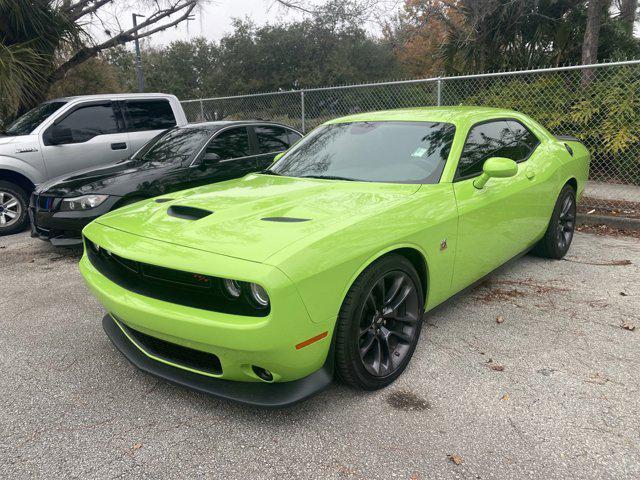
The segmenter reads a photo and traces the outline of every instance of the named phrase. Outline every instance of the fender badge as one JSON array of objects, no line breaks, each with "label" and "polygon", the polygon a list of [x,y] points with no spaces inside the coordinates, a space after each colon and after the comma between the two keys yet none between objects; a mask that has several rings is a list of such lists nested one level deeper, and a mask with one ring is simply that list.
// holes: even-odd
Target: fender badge
[{"label": "fender badge", "polygon": [[444,238],[441,242],[440,246],[440,250],[443,251],[447,249],[447,240],[445,239]]},{"label": "fender badge", "polygon": [[23,147],[17,147],[16,149],[16,153],[22,153],[37,152],[38,150],[36,147],[32,146],[25,146]]}]

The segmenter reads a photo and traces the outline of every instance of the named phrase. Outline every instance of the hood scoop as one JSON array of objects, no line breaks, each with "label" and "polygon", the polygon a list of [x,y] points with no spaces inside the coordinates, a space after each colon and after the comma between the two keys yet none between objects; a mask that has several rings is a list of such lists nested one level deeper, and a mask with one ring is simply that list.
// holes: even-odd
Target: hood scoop
[{"label": "hood scoop", "polygon": [[163,203],[168,202],[174,200],[171,198],[158,198],[154,200],[156,201],[154,202],[159,203]]},{"label": "hood scoop", "polygon": [[286,223],[290,223],[305,222],[310,220],[312,219],[306,218],[284,217],[265,217],[260,219],[263,221],[278,222]]},{"label": "hood scoop", "polygon": [[187,220],[198,220],[208,216],[215,212],[208,210],[194,207],[177,205],[172,205],[167,210],[167,214],[171,216]]}]

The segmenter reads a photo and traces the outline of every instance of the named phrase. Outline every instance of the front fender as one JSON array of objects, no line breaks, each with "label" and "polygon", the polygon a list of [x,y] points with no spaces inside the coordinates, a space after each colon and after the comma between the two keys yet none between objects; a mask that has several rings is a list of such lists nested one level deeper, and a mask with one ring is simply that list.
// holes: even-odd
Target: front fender
[{"label": "front fender", "polygon": [[4,155],[0,155],[0,170],[8,170],[22,175],[35,185],[40,183],[45,180],[45,179],[41,172],[25,161],[21,159]]}]

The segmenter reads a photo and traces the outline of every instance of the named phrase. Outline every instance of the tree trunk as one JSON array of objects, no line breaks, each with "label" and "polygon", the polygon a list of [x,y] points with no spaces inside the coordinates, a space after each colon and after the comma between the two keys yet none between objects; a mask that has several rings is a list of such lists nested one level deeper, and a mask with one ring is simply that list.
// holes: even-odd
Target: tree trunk
[{"label": "tree trunk", "polygon": [[[587,12],[587,20],[582,48],[582,64],[585,65],[596,63],[597,59],[599,36],[601,26],[602,12],[605,0],[589,0]],[[585,86],[589,84],[593,78],[594,73],[592,69],[584,69],[582,72],[582,85]]]},{"label": "tree trunk", "polygon": [[620,10],[620,18],[623,25],[626,30],[631,37],[633,35],[633,31],[635,20],[638,3],[638,0],[622,0],[622,4]]}]

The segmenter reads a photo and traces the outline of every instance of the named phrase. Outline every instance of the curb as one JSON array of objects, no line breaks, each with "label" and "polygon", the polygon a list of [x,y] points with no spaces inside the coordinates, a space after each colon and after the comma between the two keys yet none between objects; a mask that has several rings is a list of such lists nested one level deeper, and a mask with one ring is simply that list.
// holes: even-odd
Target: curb
[{"label": "curb", "polygon": [[640,230],[640,219],[633,218],[602,215],[594,215],[582,214],[578,213],[576,219],[578,224],[595,225],[605,225],[621,229]]}]

